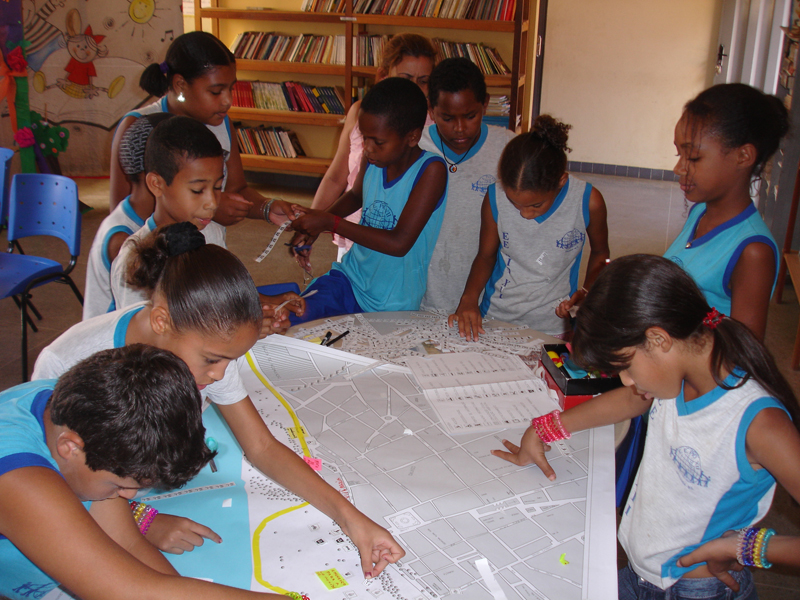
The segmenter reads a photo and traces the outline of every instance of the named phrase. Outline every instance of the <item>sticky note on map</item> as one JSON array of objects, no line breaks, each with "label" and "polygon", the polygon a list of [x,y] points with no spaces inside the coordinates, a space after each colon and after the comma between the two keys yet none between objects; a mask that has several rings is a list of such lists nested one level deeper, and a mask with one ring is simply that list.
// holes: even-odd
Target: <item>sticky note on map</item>
[{"label": "sticky note on map", "polygon": [[321,459],[305,456],[303,458],[306,463],[315,471],[320,471],[322,467]]},{"label": "sticky note on map", "polygon": [[345,587],[349,585],[342,575],[338,571],[338,570],[334,568],[324,571],[315,572],[316,574],[327,588],[329,590]]},{"label": "sticky note on map", "polygon": [[301,426],[299,427],[288,427],[286,430],[288,435],[290,439],[296,439],[302,435],[303,436],[307,435],[305,429]]}]

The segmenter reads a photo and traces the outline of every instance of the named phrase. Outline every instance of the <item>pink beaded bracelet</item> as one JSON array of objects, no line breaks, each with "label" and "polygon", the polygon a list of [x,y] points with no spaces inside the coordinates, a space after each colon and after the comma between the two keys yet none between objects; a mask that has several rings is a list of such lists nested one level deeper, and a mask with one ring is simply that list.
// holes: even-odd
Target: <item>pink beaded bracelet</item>
[{"label": "pink beaded bracelet", "polygon": [[548,443],[570,438],[571,434],[563,427],[560,417],[560,411],[555,410],[550,413],[532,419],[531,424],[537,434],[543,442]]}]

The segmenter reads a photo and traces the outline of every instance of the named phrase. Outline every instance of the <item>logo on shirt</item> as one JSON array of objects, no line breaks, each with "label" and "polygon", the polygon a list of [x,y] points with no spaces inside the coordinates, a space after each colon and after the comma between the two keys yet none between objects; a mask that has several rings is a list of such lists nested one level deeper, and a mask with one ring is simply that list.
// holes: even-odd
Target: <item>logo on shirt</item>
[{"label": "logo on shirt", "polygon": [[676,448],[670,447],[670,455],[677,468],[678,473],[687,484],[703,487],[708,487],[711,478],[703,472],[699,454],[695,449],[687,446],[683,446]]},{"label": "logo on shirt", "polygon": [[488,187],[496,182],[496,178],[492,175],[485,175],[481,177],[475,182],[470,185],[473,191],[480,192],[482,195],[487,193]]},{"label": "logo on shirt", "polygon": [[556,246],[563,249],[568,252],[582,247],[585,240],[585,234],[577,229],[573,229],[565,234],[561,239],[556,241]]},{"label": "logo on shirt", "polygon": [[387,203],[382,201],[376,201],[367,208],[362,214],[362,223],[367,226],[380,229],[388,230],[393,229],[397,222],[397,218]]},{"label": "logo on shirt", "polygon": [[670,256],[669,259],[682,268],[684,268],[684,264],[682,260],[677,256]]}]

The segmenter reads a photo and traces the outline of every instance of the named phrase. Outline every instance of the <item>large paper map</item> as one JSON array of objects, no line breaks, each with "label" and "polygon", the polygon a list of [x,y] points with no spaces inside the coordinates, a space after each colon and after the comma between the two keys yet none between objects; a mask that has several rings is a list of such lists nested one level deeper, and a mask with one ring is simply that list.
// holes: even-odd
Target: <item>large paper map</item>
[{"label": "large paper map", "polygon": [[[380,577],[365,582],[356,548],[331,519],[262,475],[248,464],[215,408],[203,413],[208,434],[220,442],[215,474],[207,467],[185,488],[171,493],[148,492],[144,500],[164,512],[186,516],[211,527],[224,538],[220,546],[210,542],[182,556],[167,555],[181,574],[259,591],[299,592],[314,600],[426,600],[442,598],[477,600],[565,600],[617,598],[613,470],[613,433],[611,427],[584,432],[554,446],[548,457],[558,476],[555,482],[548,481],[535,466],[519,468],[489,454],[505,438],[518,441],[522,429],[450,436],[443,431],[409,369],[382,361],[393,359],[380,347],[368,358],[280,336],[271,336],[256,345],[241,366],[243,378],[257,409],[278,439],[321,467],[319,474],[373,520],[388,528],[408,553],[397,565],[389,565]],[[506,332],[497,339],[525,346]],[[364,345],[365,336],[353,336],[353,341]],[[378,345],[379,331],[369,343]]]}]

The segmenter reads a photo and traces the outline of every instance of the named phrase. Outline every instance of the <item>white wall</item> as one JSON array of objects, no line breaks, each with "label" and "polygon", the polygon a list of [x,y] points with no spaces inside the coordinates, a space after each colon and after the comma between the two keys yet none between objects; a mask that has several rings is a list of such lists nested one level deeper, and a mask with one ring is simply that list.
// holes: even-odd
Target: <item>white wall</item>
[{"label": "white wall", "polygon": [[573,126],[569,144],[573,150],[568,159],[576,161],[672,170],[674,163],[673,129],[685,103],[712,83],[722,0],[549,0],[541,113],[551,114]]}]

